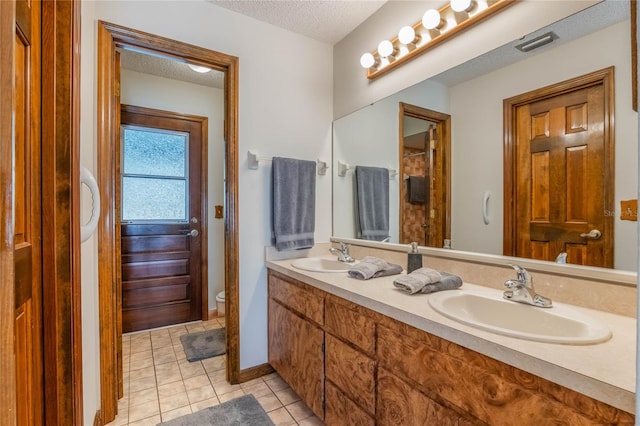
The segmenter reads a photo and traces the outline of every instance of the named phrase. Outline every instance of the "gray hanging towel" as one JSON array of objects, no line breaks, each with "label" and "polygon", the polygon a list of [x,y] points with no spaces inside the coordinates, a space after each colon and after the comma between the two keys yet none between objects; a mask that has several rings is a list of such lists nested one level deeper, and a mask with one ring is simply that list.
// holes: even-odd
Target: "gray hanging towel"
[{"label": "gray hanging towel", "polygon": [[366,240],[382,241],[389,236],[389,172],[387,168],[356,166],[355,171],[356,195],[356,221],[357,237]]},{"label": "gray hanging towel", "polygon": [[407,182],[408,202],[414,204],[424,204],[426,200],[427,190],[425,177],[419,176],[408,176]]},{"label": "gray hanging towel", "polygon": [[278,251],[311,248],[314,244],[315,218],[315,206],[316,162],[278,157],[274,157],[272,161],[272,183],[273,233],[275,246]]}]

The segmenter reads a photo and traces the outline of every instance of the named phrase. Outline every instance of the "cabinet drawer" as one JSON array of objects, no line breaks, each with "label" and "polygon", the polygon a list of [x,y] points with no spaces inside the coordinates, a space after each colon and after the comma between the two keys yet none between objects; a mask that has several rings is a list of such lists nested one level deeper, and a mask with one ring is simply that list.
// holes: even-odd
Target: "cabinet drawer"
[{"label": "cabinet drawer", "polygon": [[284,305],[299,313],[319,325],[323,325],[324,308],[323,297],[306,288],[305,284],[299,283],[284,279],[271,272],[269,275],[269,297],[277,300]]},{"label": "cabinet drawer", "polygon": [[484,423],[468,419],[453,410],[443,406],[432,400],[413,387],[382,368],[378,372],[377,418],[379,425],[427,425],[450,426],[467,426]]},{"label": "cabinet drawer", "polygon": [[[426,333],[414,330],[409,337],[380,325],[377,330],[378,335],[377,354],[380,370],[387,369],[432,399],[452,409],[469,413],[471,417],[490,424],[511,424],[517,417],[519,425],[561,424],[580,425],[603,424],[618,424],[617,410],[599,404],[571,390],[547,383],[542,379]],[[379,383],[378,390],[385,389],[385,385]],[[544,393],[545,388],[551,389],[553,393]]]},{"label": "cabinet drawer", "polygon": [[326,395],[325,425],[330,426],[341,426],[345,425],[354,426],[371,426],[375,425],[374,419],[352,401],[342,392],[336,387],[329,382],[327,382],[325,387]]},{"label": "cabinet drawer", "polygon": [[334,298],[327,297],[325,305],[325,330],[351,343],[361,349],[370,356],[374,356],[375,352],[375,324],[373,320],[359,312],[346,306],[342,303],[337,303]]},{"label": "cabinet drawer", "polygon": [[325,341],[326,346],[325,353],[325,366],[326,378],[331,381],[348,395],[348,397],[360,405],[370,413],[375,413],[375,362],[360,351],[354,349],[329,334],[325,334]]}]

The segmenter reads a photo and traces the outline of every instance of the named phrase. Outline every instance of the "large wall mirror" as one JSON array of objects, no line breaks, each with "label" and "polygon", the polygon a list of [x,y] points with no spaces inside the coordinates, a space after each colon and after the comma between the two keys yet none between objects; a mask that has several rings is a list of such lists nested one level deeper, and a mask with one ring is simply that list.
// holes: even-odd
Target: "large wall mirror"
[{"label": "large wall mirror", "polygon": [[[613,268],[626,271],[637,271],[637,221],[621,219],[621,201],[636,199],[638,191],[638,117],[632,106],[631,42],[630,5],[628,1],[607,0],[432,78],[424,81],[336,120],[333,129],[333,235],[339,238],[356,238],[353,167],[358,165],[390,168],[389,243],[405,243],[401,230],[402,216],[410,214],[400,204],[406,196],[406,181],[400,156],[414,153],[401,148],[402,139],[412,135],[399,135],[402,120],[401,105],[407,104],[450,116],[450,167],[448,174],[450,189],[450,217],[445,217],[450,234],[447,242],[456,250],[503,255],[504,177],[504,100],[611,67],[614,71],[613,112],[614,172],[605,178],[613,180],[613,202],[601,208],[613,217]],[[527,52],[519,51],[515,46],[551,32],[552,42]],[[433,247],[443,247],[445,241],[423,244]]]}]

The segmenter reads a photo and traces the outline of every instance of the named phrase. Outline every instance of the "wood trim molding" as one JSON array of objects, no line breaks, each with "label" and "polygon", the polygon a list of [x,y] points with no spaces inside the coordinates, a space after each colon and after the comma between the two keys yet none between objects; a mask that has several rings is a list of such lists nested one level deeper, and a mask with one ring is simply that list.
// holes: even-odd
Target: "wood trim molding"
[{"label": "wood trim molding", "polygon": [[13,249],[14,245],[13,226],[14,221],[12,176],[13,116],[14,93],[13,86],[14,70],[15,16],[15,1],[0,1],[0,57],[5,58],[0,63],[0,390],[0,424],[10,426],[16,424],[16,406],[15,379],[14,331],[15,315],[14,279],[14,266]]},{"label": "wood trim molding", "polygon": [[43,2],[42,49],[42,183],[42,211],[47,213],[43,221],[43,281],[44,335],[45,357],[45,420],[47,424],[82,425],[83,419],[81,316],[80,240],[80,147],[79,138],[80,96],[79,59],[80,27],[80,2]]},{"label": "wood trim molding", "polygon": [[636,0],[630,0],[630,9],[631,41],[631,62],[632,98],[632,107],[634,111],[638,111],[638,35],[637,26],[638,4]]},{"label": "wood trim molding", "polygon": [[[515,256],[516,250],[516,211],[515,207],[516,193],[515,173],[516,165],[516,110],[519,106],[595,85],[602,84],[604,88],[604,130],[605,179],[604,184],[606,192],[604,202],[606,206],[614,206],[615,160],[614,97],[615,93],[614,74],[614,67],[609,67],[594,72],[505,99],[503,105],[504,187],[503,196],[503,256]],[[613,217],[606,219],[603,234],[612,236],[614,230]],[[613,253],[606,252],[605,261],[613,265]]]},{"label": "wood trim molding", "polygon": [[106,22],[98,21],[98,182],[102,189],[102,216],[98,227],[99,261],[99,287],[101,374],[101,412],[103,421],[108,422],[114,419],[117,411],[118,375],[116,348],[121,336],[116,328],[119,295],[116,288],[117,276],[116,212],[113,206],[115,198],[115,155],[112,150],[114,137],[118,136],[119,80],[115,67],[115,47],[139,49],[207,66],[225,73],[224,105],[225,126],[224,130],[226,163],[225,220],[224,224],[225,246],[225,274],[227,349],[227,381],[238,384],[240,377],[239,334],[238,191],[238,58],[214,51]]},{"label": "wood trim molding", "polygon": [[270,374],[275,371],[270,364],[265,363],[260,365],[241,370],[239,376],[239,380],[241,383]]}]

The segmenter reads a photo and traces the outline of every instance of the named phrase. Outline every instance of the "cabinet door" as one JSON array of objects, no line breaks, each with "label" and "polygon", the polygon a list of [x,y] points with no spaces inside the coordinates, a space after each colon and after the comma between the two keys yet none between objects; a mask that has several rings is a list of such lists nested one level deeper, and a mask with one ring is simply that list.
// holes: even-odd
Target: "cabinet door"
[{"label": "cabinet door", "polygon": [[326,382],[326,413],[325,424],[328,426],[340,426],[344,425],[355,426],[375,426],[375,420],[357,405],[335,386],[330,382]]},{"label": "cabinet door", "polygon": [[269,363],[301,398],[319,419],[324,419],[323,399],[324,393],[324,361],[323,352],[324,334],[323,330],[289,310],[276,301],[270,298],[269,303],[268,337]]},{"label": "cabinet door", "polygon": [[375,413],[375,361],[359,351],[354,349],[329,334],[326,334],[326,354],[325,358],[326,372],[326,378],[332,382],[354,401],[371,414]]}]

